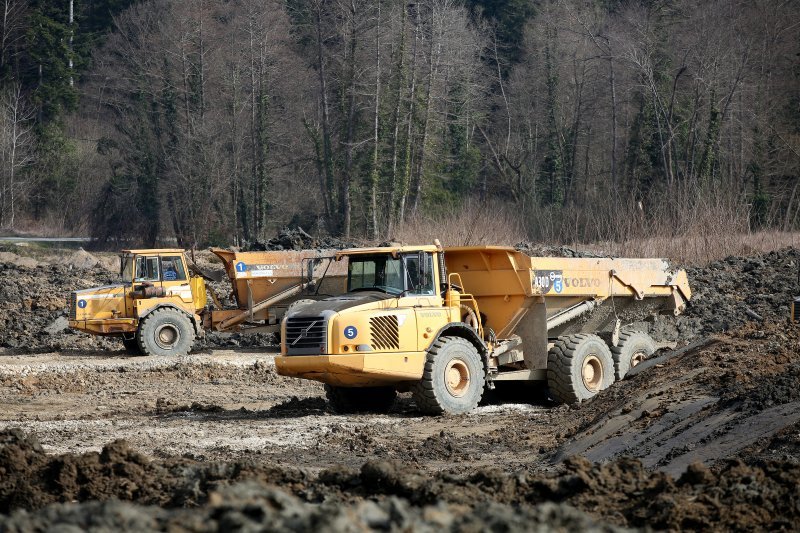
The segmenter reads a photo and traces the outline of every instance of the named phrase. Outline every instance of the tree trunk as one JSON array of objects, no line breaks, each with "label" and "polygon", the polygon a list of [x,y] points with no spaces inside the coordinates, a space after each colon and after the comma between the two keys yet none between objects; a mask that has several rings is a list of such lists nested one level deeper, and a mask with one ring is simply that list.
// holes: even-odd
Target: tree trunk
[{"label": "tree trunk", "polygon": [[380,176],[379,169],[379,129],[381,74],[380,31],[381,31],[381,0],[377,0],[377,18],[375,44],[376,71],[375,80],[374,120],[372,166],[370,177],[370,213],[371,233],[373,240],[378,240],[379,236],[378,218],[377,211],[377,189]]},{"label": "tree trunk", "polygon": [[354,0],[350,1],[350,30],[348,46],[349,56],[347,98],[347,117],[345,151],[345,170],[342,188],[342,195],[341,200],[343,216],[341,231],[346,239],[350,237],[351,227],[351,185],[353,178],[353,153],[355,122],[356,60],[355,54],[357,46],[356,11]]},{"label": "tree trunk", "polygon": [[399,223],[404,219],[405,213],[405,208],[409,191],[411,178],[413,130],[416,93],[417,61],[417,56],[420,22],[419,3],[413,7],[416,11],[414,34],[414,44],[412,48],[412,55],[411,78],[409,94],[409,107],[407,115],[407,127],[404,152],[404,164],[402,186],[400,200],[397,213],[397,223]]},{"label": "tree trunk", "polygon": [[609,63],[611,102],[612,119],[611,144],[611,179],[612,199],[616,206],[618,196],[617,191],[617,106],[614,61],[613,56],[609,56]]},{"label": "tree trunk", "polygon": [[[415,181],[413,191],[412,211],[412,216],[416,216],[418,209],[422,194],[429,130],[430,115],[431,111],[433,87],[438,71],[441,54],[441,35],[434,47],[434,40],[432,35],[429,63],[428,81],[426,89],[425,104],[425,112],[423,117],[422,130],[422,135],[417,162],[417,169],[415,175]],[[434,48],[436,49],[435,58],[434,57]]]},{"label": "tree trunk", "polygon": [[398,187],[398,174],[399,138],[400,114],[403,95],[403,87],[405,83],[405,34],[406,8],[404,4],[401,7],[401,12],[400,43],[398,51],[398,65],[395,95],[395,106],[393,114],[392,162],[392,172],[390,188],[390,196],[388,205],[387,224],[387,237],[392,237],[394,230],[394,215],[395,205],[397,201]]},{"label": "tree trunk", "polygon": [[325,64],[323,54],[322,31],[322,11],[325,0],[320,0],[316,5],[315,19],[316,23],[317,66],[322,112],[322,127],[323,131],[322,148],[326,193],[323,199],[328,205],[325,211],[328,215],[327,225],[331,230],[334,223],[330,206],[334,205],[335,192],[333,172],[332,149],[331,143],[329,109],[327,83],[325,71]]}]

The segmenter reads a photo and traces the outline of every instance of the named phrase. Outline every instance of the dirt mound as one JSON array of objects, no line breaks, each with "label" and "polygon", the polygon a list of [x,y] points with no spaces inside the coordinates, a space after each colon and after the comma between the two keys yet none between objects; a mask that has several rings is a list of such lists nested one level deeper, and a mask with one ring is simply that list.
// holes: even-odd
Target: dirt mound
[{"label": "dirt mound", "polygon": [[242,248],[243,251],[267,251],[321,249],[341,249],[357,247],[364,244],[351,240],[344,240],[339,238],[328,236],[317,238],[313,237],[300,227],[295,228],[286,228],[281,230],[278,235],[268,240],[255,240],[245,244]]},{"label": "dirt mound", "polygon": [[[659,340],[679,340],[687,342],[701,335],[732,330],[751,322],[760,324],[771,321],[785,321],[788,316],[792,299],[799,294],[798,271],[800,264],[800,251],[792,247],[751,257],[729,257],[703,266],[686,268],[692,292],[692,298],[685,313],[676,318],[660,317],[651,327],[650,333]],[[532,243],[518,243],[515,248],[532,256],[578,257],[601,257],[594,252],[577,250],[564,246],[551,246]]]},{"label": "dirt mound", "polygon": [[[23,257],[8,251],[0,251],[0,301],[8,302],[0,311],[0,350],[13,353],[65,350],[121,350],[121,344],[116,340],[71,331],[67,327],[66,304],[69,291],[110,284],[117,281],[117,275],[109,269],[111,258],[96,256],[80,250],[67,253],[59,260],[46,261]],[[733,329],[749,322],[759,323],[783,319],[788,316],[791,297],[800,291],[796,284],[797,269],[800,262],[800,253],[795,249],[786,249],[748,258],[731,257],[702,267],[687,269],[694,294],[687,311],[678,318],[661,318],[651,326],[651,334],[660,339],[689,341],[697,336]],[[249,248],[253,250],[269,250],[352,247],[360,244],[331,238],[316,239],[301,229],[283,230],[274,238],[264,242],[253,242]],[[196,348],[270,346],[276,342],[273,335],[211,334],[197,342]],[[591,252],[578,251],[565,247],[540,246],[521,242],[517,248],[531,255],[545,255],[565,257],[595,257]],[[225,302],[230,290],[229,281],[212,285]],[[205,266],[215,266],[212,255],[204,252],[196,255]]]},{"label": "dirt mound", "polygon": [[0,301],[5,302],[0,309],[0,347],[17,351],[32,351],[74,349],[95,349],[100,350],[119,349],[118,343],[105,338],[76,333],[67,328],[67,299],[70,291],[109,284],[116,281],[116,275],[96,263],[89,269],[78,268],[68,262],[57,264],[38,263],[34,266],[22,266],[13,261],[0,261]]},{"label": "dirt mound", "polygon": [[301,471],[276,468],[251,462],[200,463],[187,459],[156,460],[148,458],[131,449],[125,441],[119,440],[106,445],[100,453],[93,452],[81,455],[68,454],[53,456],[45,454],[36,437],[23,434],[18,428],[0,432],[0,513],[8,513],[14,509],[37,509],[54,502],[62,502],[117,499],[151,505],[174,507],[193,505],[206,502],[209,492],[219,485],[247,479],[252,479],[284,486],[292,490],[297,483],[304,484],[306,476]]},{"label": "dirt mound", "polygon": [[[356,525],[389,529],[428,526],[486,529],[531,529],[531,524],[574,529],[652,526],[657,529],[755,528],[788,529],[800,519],[800,495],[795,491],[800,465],[780,461],[749,465],[733,460],[716,470],[693,464],[678,480],[664,473],[648,471],[638,460],[622,459],[598,466],[580,458],[566,460],[556,472],[546,475],[504,471],[498,468],[466,468],[457,473],[424,474],[396,461],[368,461],[358,470],[335,466],[313,477],[298,470],[270,466],[249,461],[201,463],[188,459],[150,459],[129,448],[122,440],[109,444],[98,454],[46,456],[34,438],[17,431],[0,432],[0,511],[12,516],[0,518],[0,529],[15,531],[37,525],[42,529],[58,521],[80,525],[116,522],[126,515],[126,524],[147,524],[158,530],[180,523],[190,530],[213,530],[262,524],[284,524],[287,529],[348,528]],[[112,505],[111,499],[161,506],[165,509]],[[67,507],[49,504],[74,501],[87,503]],[[190,513],[180,509],[185,507],[199,507]]]},{"label": "dirt mound", "polygon": [[591,258],[605,257],[605,255],[585,250],[579,250],[564,246],[557,246],[526,242],[521,242],[514,245],[515,249],[524,253],[532,257],[553,257],[576,258],[584,257]]},{"label": "dirt mound", "polygon": [[443,504],[416,508],[403,499],[392,498],[378,502],[365,500],[343,505],[331,502],[310,504],[279,489],[248,481],[212,492],[209,505],[197,510],[171,509],[167,510],[112,501],[72,505],[56,504],[35,513],[17,512],[7,518],[0,517],[0,527],[10,532],[50,529],[55,526],[74,526],[83,530],[94,528],[115,531],[163,530],[168,531],[316,531],[363,531],[372,530],[401,531],[432,530],[436,529],[478,531],[525,531],[576,530],[594,532],[624,531],[620,528],[599,523],[588,515],[569,506],[547,503],[520,509],[504,505],[494,504],[487,507],[468,507]]},{"label": "dirt mound", "polygon": [[[568,440],[553,457],[554,463],[577,453],[596,463],[624,456],[638,457],[647,468],[656,468],[679,477],[694,461],[712,465],[733,457],[746,457],[752,460],[780,458],[800,465],[800,456],[791,452],[797,449],[787,428],[800,426],[800,329],[770,322],[763,326],[751,324],[727,335],[715,337],[713,344],[701,350],[692,350],[609,388],[584,405],[573,407],[574,417],[564,425]],[[784,443],[777,442],[782,434]]]},{"label": "dirt mound", "polygon": [[785,321],[789,315],[792,298],[800,293],[798,282],[798,268],[800,264],[800,251],[792,247],[752,257],[729,257],[723,260],[712,262],[704,267],[686,268],[693,294],[692,300],[685,314],[679,321],[690,321],[697,326],[697,333],[703,334],[734,329],[748,322],[764,323],[772,321]]}]

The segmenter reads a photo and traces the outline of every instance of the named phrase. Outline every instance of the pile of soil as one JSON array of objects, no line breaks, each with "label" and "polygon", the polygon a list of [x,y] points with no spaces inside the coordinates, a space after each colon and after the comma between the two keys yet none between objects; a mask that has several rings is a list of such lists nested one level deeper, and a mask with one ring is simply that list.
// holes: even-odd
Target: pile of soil
[{"label": "pile of soil", "polygon": [[47,263],[5,252],[4,257],[0,257],[0,301],[4,302],[0,309],[0,348],[7,352],[25,352],[47,350],[115,350],[120,348],[119,343],[111,339],[74,332],[68,328],[67,303],[69,291],[111,284],[117,280],[117,274],[96,263],[88,268],[81,268],[68,261],[57,263]]},{"label": "pile of soil", "polygon": [[514,245],[515,249],[524,253],[532,257],[553,257],[576,258],[597,258],[606,256],[587,250],[579,250],[565,246],[557,246],[526,242],[521,242]]},{"label": "pile of soil", "polygon": [[[800,464],[770,461],[751,466],[734,459],[715,471],[695,463],[677,480],[664,473],[648,471],[638,460],[622,459],[596,466],[581,458],[568,459],[552,474],[536,474],[523,470],[508,472],[498,468],[464,468],[458,473],[424,474],[401,462],[368,461],[359,469],[335,467],[313,476],[299,470],[261,464],[249,461],[201,463],[188,459],[149,459],[130,449],[123,440],[109,444],[98,454],[45,456],[35,438],[18,431],[0,432],[0,514],[0,529],[14,531],[66,522],[80,526],[115,523],[129,529],[143,523],[160,529],[179,523],[191,531],[210,531],[236,526],[281,524],[292,530],[325,525],[337,529],[374,527],[407,529],[425,526],[485,529],[530,528],[532,523],[566,528],[614,530],[616,526],[673,529],[730,528],[789,529],[800,520],[800,495],[796,490]],[[112,499],[134,502],[138,505],[101,504]],[[81,504],[51,505],[76,501]]]},{"label": "pile of soil", "polygon": [[[98,286],[116,282],[118,277],[112,259],[95,256],[81,250],[59,260],[43,261],[15,254],[11,248],[0,250],[0,299],[9,303],[0,310],[0,349],[7,353],[68,350],[122,350],[119,341],[70,331],[67,326],[66,302],[69,291]],[[686,268],[694,295],[686,312],[677,318],[662,318],[651,327],[651,333],[658,338],[688,342],[699,336],[733,329],[749,322],[759,323],[786,319],[793,296],[800,293],[797,280],[800,251],[792,248],[752,257],[730,257],[702,267]],[[352,247],[360,244],[332,238],[315,239],[300,228],[283,230],[270,241],[251,243],[249,250],[292,250],[313,248],[324,249]],[[275,344],[274,335],[211,334],[199,340],[196,348],[267,346]],[[593,253],[566,248],[519,243],[517,248],[531,255],[544,255],[566,257],[595,257]],[[229,284],[226,280],[218,284],[212,284],[223,299],[229,292]],[[200,253],[198,258],[206,268],[216,265]]]},{"label": "pile of soil", "polygon": [[612,461],[624,457],[636,457],[645,467],[680,476],[691,463],[701,461],[708,465],[719,465],[732,458],[746,460],[751,466],[773,460],[800,466],[800,327],[786,327],[785,323],[748,324],[733,332],[715,335],[705,347],[687,351],[612,386],[585,404],[559,407],[570,412],[560,425],[566,438],[550,459],[555,464],[572,455],[580,455],[594,462]]},{"label": "pile of soil", "polygon": [[698,334],[732,330],[748,322],[765,323],[776,321],[785,322],[788,318],[793,297],[800,295],[800,284],[798,278],[800,270],[800,250],[792,247],[752,257],[729,257],[701,267],[686,268],[693,294],[689,308],[680,320],[692,322]]},{"label": "pile of soil", "polygon": [[300,227],[294,228],[285,228],[280,231],[278,235],[268,240],[256,240],[247,243],[242,247],[242,251],[265,251],[327,249],[343,249],[364,246],[364,243],[353,240],[347,240],[335,237],[325,236],[318,238],[313,237]]}]

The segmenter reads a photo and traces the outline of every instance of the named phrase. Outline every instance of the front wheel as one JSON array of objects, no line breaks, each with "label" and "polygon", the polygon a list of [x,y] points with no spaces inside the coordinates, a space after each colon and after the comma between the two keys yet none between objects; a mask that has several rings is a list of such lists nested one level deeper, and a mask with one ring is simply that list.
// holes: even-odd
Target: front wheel
[{"label": "front wheel", "polygon": [[137,334],[138,345],[144,355],[179,356],[188,354],[192,347],[195,334],[194,329],[188,317],[175,309],[169,308],[161,308],[153,311],[141,321]]},{"label": "front wheel", "polygon": [[437,340],[428,351],[422,379],[413,386],[412,393],[415,402],[419,409],[428,414],[462,414],[470,411],[478,405],[483,394],[485,383],[485,372],[483,362],[475,346],[464,338],[446,336]]}]

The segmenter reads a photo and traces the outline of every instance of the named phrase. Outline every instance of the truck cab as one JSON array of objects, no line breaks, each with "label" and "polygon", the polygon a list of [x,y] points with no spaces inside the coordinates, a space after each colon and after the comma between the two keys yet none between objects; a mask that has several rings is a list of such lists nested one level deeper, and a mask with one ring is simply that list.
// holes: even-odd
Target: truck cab
[{"label": "truck cab", "polygon": [[136,249],[122,251],[120,258],[120,282],[116,284],[71,292],[69,301],[70,327],[93,334],[120,337],[127,351],[149,355],[162,355],[183,354],[188,352],[196,335],[202,331],[200,314],[206,306],[206,293],[204,279],[190,274],[184,251],[180,249]]},{"label": "truck cab", "polygon": [[337,409],[344,410],[361,405],[377,405],[394,400],[395,391],[423,387],[426,370],[444,376],[442,398],[430,398],[423,389],[414,394],[417,400],[445,404],[451,413],[471,409],[481,397],[487,368],[481,353],[486,351],[477,304],[446,279],[441,245],[423,246],[394,246],[345,250],[337,253],[336,260],[348,261],[347,292],[342,295],[296,306],[287,313],[282,322],[282,355],[275,360],[278,374],[316,380],[325,383],[328,397]]}]

